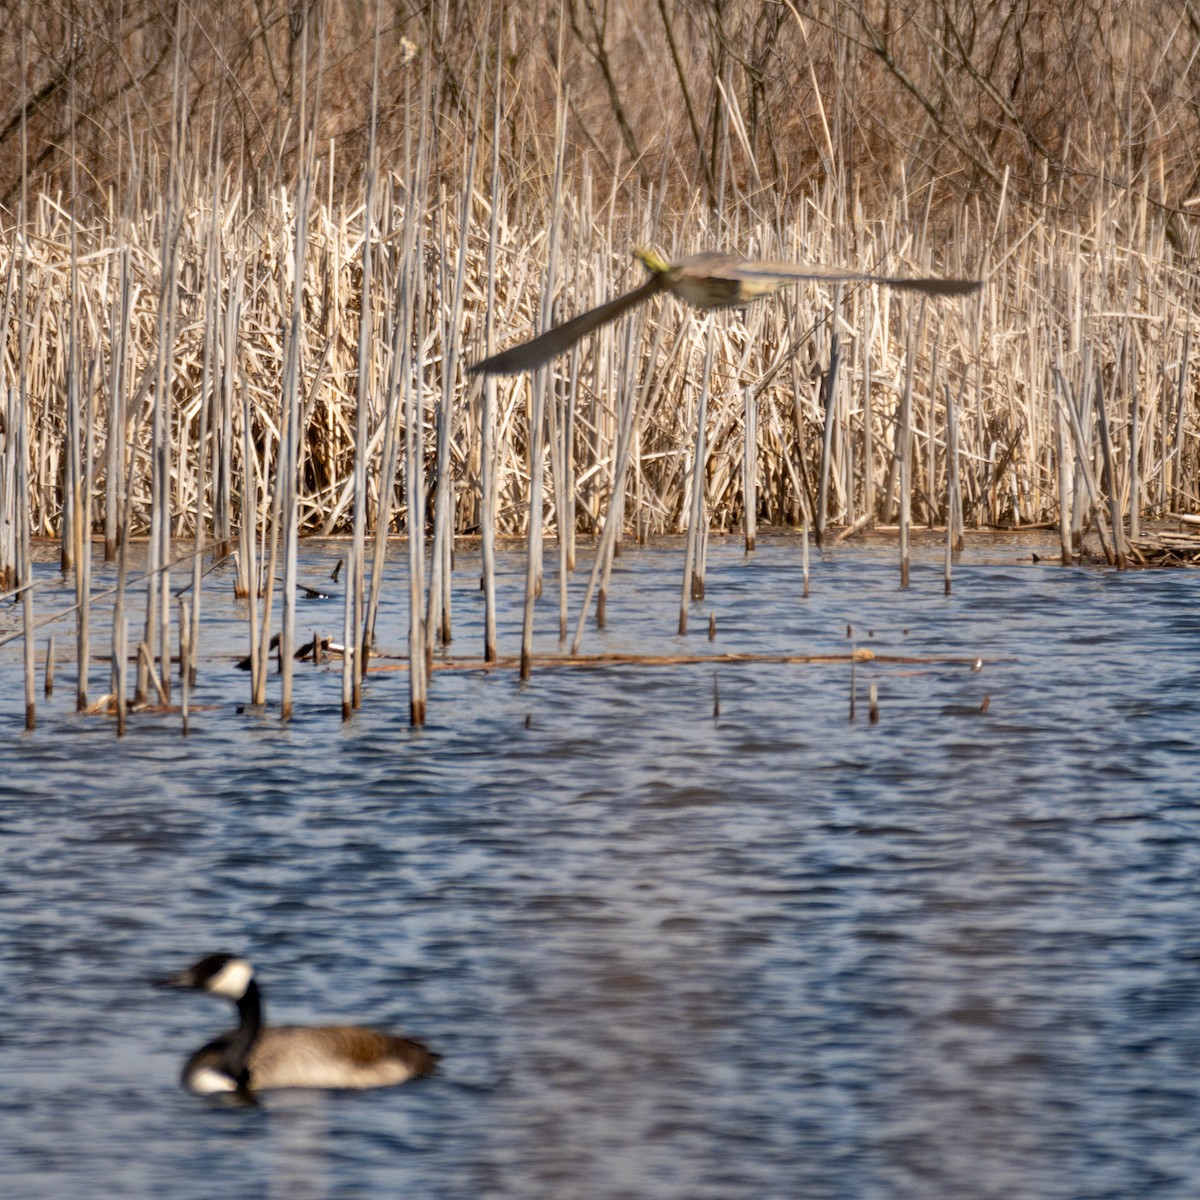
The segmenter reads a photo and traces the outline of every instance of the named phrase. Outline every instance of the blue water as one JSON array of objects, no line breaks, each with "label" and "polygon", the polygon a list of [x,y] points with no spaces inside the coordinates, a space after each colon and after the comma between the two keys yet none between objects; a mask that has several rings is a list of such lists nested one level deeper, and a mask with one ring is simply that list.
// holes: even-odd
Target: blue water
[{"label": "blue water", "polygon": [[[802,599],[796,541],[766,538],[752,557],[719,538],[710,549],[707,599],[692,606],[692,634],[676,637],[682,548],[630,549],[616,564],[605,632],[589,628],[584,652],[845,654],[852,646],[937,662],[859,663],[854,722],[847,663],[548,667],[523,685],[512,670],[434,672],[427,729],[409,729],[406,673],[371,675],[362,710],[342,725],[339,667],[297,664],[296,719],[280,725],[274,677],[267,713],[248,712],[244,615],[225,566],[205,580],[203,660],[187,739],[175,714],[136,715],[119,742],[110,718],[76,716],[67,624],[60,625],[57,689],[25,735],[19,644],[0,648],[0,1165],[13,1197],[439,1197],[631,1199],[1196,1197],[1200,1179],[1200,575],[1189,571],[1118,573],[1033,562],[1029,543],[974,541],[943,596],[939,550],[918,551],[910,589],[899,591],[893,548],[875,545],[814,554],[811,597]],[[147,981],[223,948],[256,961],[270,1020],[356,1020],[409,1033],[444,1054],[436,1077],[397,1089],[351,1094],[273,1093],[255,1108],[204,1101],[178,1088],[181,1059],[230,1020],[222,1000],[153,990]],[[478,562],[465,550],[457,558],[454,655],[480,653]],[[397,560],[380,619],[380,651],[404,653],[406,586]],[[516,652],[520,564],[503,558],[501,652]],[[302,602],[300,628],[341,635],[341,603]],[[553,562],[539,612],[539,649],[558,650]],[[339,546],[306,547],[303,578],[326,582]],[[66,596],[54,573],[38,601],[45,613]],[[107,690],[107,666],[95,662],[90,694]],[[878,687],[879,723],[867,721],[867,687]]]}]

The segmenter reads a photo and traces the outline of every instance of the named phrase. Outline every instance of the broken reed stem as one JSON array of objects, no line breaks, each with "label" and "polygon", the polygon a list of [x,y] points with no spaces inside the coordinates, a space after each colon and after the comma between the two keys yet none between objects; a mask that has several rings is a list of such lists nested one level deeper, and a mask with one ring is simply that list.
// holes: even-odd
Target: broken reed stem
[{"label": "broken reed stem", "polygon": [[93,405],[95,368],[98,364],[93,360],[88,382],[89,401],[86,413],[81,410],[80,416],[86,423],[81,450],[83,459],[79,491],[78,549],[77,553],[76,592],[78,602],[76,635],[77,649],[77,711],[83,712],[87,707],[90,667],[91,606],[89,602],[92,573],[92,550],[90,532],[90,517],[93,475],[94,422],[91,418]]},{"label": "broken reed stem", "polygon": [[128,644],[128,622],[122,609],[119,619],[114,612],[114,638],[113,689],[116,699],[116,737],[124,737],[126,730],[127,708],[127,666]]},{"label": "broken reed stem", "polygon": [[1113,535],[1113,549],[1118,569],[1125,569],[1128,564],[1125,550],[1123,520],[1120,509],[1114,451],[1109,428],[1102,375],[1098,371],[1095,384],[1096,407],[1103,463],[1104,485],[1108,500],[1109,517]]},{"label": "broken reed stem", "polygon": [[1072,498],[1074,483],[1068,449],[1070,441],[1064,401],[1060,401],[1055,410],[1056,477],[1058,497],[1058,524],[1060,547],[1060,560],[1062,565],[1069,566],[1074,563],[1074,550],[1072,540]]},{"label": "broken reed stem", "polygon": [[531,670],[535,604],[541,589],[540,558],[543,518],[544,448],[543,444],[546,379],[546,370],[539,370],[535,375],[531,391],[529,423],[530,473],[526,576],[522,626],[521,655],[522,664],[521,679],[528,679]]},{"label": "broken reed stem", "polygon": [[189,606],[186,600],[180,596],[178,601],[179,611],[179,643],[178,665],[181,684],[188,679],[191,657],[190,628],[190,615]]},{"label": "broken reed stem", "polygon": [[264,537],[268,540],[261,557],[265,560],[260,569],[260,577],[251,590],[261,595],[261,601],[258,626],[254,635],[257,641],[257,656],[252,655],[252,667],[256,656],[258,669],[253,691],[253,702],[258,708],[266,704],[266,684],[272,636],[270,632],[279,546],[282,480],[277,478],[272,494],[269,524],[264,529]]},{"label": "broken reed stem", "polygon": [[833,299],[829,316],[829,366],[824,381],[822,392],[824,418],[819,471],[816,528],[817,545],[822,546],[828,517],[828,498],[830,477],[833,433],[836,414],[835,401],[840,357],[837,321],[841,302],[842,288],[840,284],[834,286]]},{"label": "broken reed stem", "polygon": [[[484,592],[485,615],[484,632],[484,661],[493,661],[497,655],[496,572],[496,515],[495,382],[490,376],[483,382],[480,420],[482,427],[481,450],[481,530],[482,588]],[[489,270],[489,290],[494,284]]]},{"label": "broken reed stem", "polygon": [[942,386],[946,414],[947,454],[947,488],[945,526],[944,591],[947,596],[951,594],[952,580],[952,562],[955,549],[960,549],[963,537],[958,448],[958,427],[954,401],[948,382]]},{"label": "broken reed stem", "polygon": [[[482,577],[485,606],[484,661],[493,661],[497,654],[496,631],[495,550],[497,507],[497,476],[495,415],[497,386],[495,377],[489,375],[483,378],[480,409],[480,509]],[[486,302],[484,316],[484,355],[492,354],[495,332],[494,314],[501,200],[500,155],[501,116],[505,75],[502,65],[502,24],[498,21],[493,86],[494,95],[490,175],[491,185],[488,236],[485,264],[486,280]]]},{"label": "broken reed stem", "polygon": [[1129,537],[1133,540],[1140,538],[1141,500],[1140,457],[1140,404],[1141,390],[1135,381],[1130,393],[1130,424],[1128,446],[1129,484]]},{"label": "broken reed stem", "polygon": [[[651,667],[676,666],[714,666],[756,664],[796,665],[803,664],[843,665],[855,661],[855,651],[848,653],[804,654],[738,652],[690,654],[653,654],[612,652],[586,655],[558,654],[543,654],[536,656],[535,663],[539,668],[602,669],[618,665],[635,665]],[[880,665],[956,665],[978,670],[979,659],[960,656],[866,654],[859,649],[858,660]],[[492,670],[519,671],[520,656],[500,656],[494,664],[488,664],[478,657],[440,657],[433,666],[438,671],[487,671]],[[375,661],[370,668],[372,674],[410,671],[410,662],[403,658],[393,661]]]},{"label": "broken reed stem", "polygon": [[573,528],[574,484],[570,469],[573,428],[572,416],[577,395],[578,373],[578,353],[576,349],[572,354],[569,382],[554,389],[553,426],[551,435],[553,488],[555,497],[556,535],[558,562],[559,642],[565,644],[568,633],[568,585],[570,575],[574,568],[574,551],[570,532]]},{"label": "broken reed stem", "polygon": [[169,704],[169,697],[162,680],[160,680],[146,643],[142,640],[138,647],[138,656],[144,666],[148,679],[153,685],[159,698],[159,702],[164,706]]},{"label": "broken reed stem", "polygon": [[743,479],[745,552],[750,553],[755,550],[757,511],[757,398],[752,388],[746,386],[743,390],[743,432],[744,446]]},{"label": "broken reed stem", "polygon": [[[188,602],[181,598],[179,602],[179,658],[181,725],[182,736],[186,737],[189,733],[189,702],[192,670],[191,619]],[[194,561],[199,562],[199,553]]]},{"label": "broken reed stem", "polygon": [[678,631],[681,636],[687,633],[689,604],[692,599],[702,599],[704,592],[703,571],[700,561],[701,524],[704,519],[704,499],[708,400],[714,349],[713,319],[710,315],[706,320],[707,327],[704,364],[696,418],[695,437],[691,475],[691,499]]},{"label": "broken reed stem", "polygon": [[355,629],[354,616],[353,588],[349,585],[354,577],[354,567],[353,558],[356,552],[354,540],[348,550],[351,560],[347,573],[347,583],[344,594],[342,638],[342,667],[341,712],[343,722],[348,722],[353,715],[354,681],[354,673],[352,649]]},{"label": "broken reed stem", "polygon": [[[542,591],[542,558],[543,550],[545,429],[549,387],[549,370],[539,369],[533,373],[528,424],[529,468],[527,569],[521,645],[522,680],[528,679],[531,670],[535,604]],[[549,330],[554,323],[553,297],[557,288],[562,229],[561,202],[565,156],[566,110],[560,58],[556,95],[556,155],[549,238],[541,321],[543,331]]]},{"label": "broken reed stem", "polygon": [[443,385],[433,406],[433,421],[435,433],[435,453],[433,487],[433,527],[427,602],[425,618],[426,656],[432,658],[443,623],[443,610],[447,583],[445,579],[447,526],[450,519],[448,481],[450,432],[448,426],[450,415],[445,406],[446,382],[443,377]]},{"label": "broken reed stem", "polygon": [[[616,498],[624,493],[631,458],[639,404],[640,388],[634,381],[628,368],[629,356],[627,352],[625,361],[627,365],[620,371],[621,391],[618,399],[621,414],[611,496],[588,582],[581,604],[571,648],[572,655],[579,652],[588,611],[599,584],[603,597],[613,559],[613,552],[621,524],[620,516],[621,510]],[[597,624],[603,627],[604,616],[598,605]]]},{"label": "broken reed stem", "polygon": [[[284,376],[282,380],[280,466],[277,480],[284,547],[282,605],[279,651],[281,683],[280,720],[290,721],[293,709],[293,691],[299,510],[298,489],[300,426],[300,378],[303,329],[302,325],[309,200],[311,195],[315,138],[308,119],[309,19],[301,22],[300,51],[300,84],[296,116],[301,163],[296,189],[293,246],[291,315],[285,346]],[[318,51],[314,121],[319,110],[322,57]]]},{"label": "broken reed stem", "polygon": [[[19,238],[13,237],[13,247],[20,246],[20,259],[17,276],[18,311],[23,317],[18,321],[17,396],[17,420],[14,439],[15,465],[15,512],[17,527],[18,584],[22,587],[22,618],[25,697],[25,729],[30,732],[36,728],[36,649],[34,637],[35,621],[33,589],[33,567],[31,543],[32,518],[31,514],[28,373],[29,321],[23,318],[27,312],[28,247],[26,240],[28,169],[27,128],[27,66],[28,32],[26,22],[22,19],[20,39],[21,86],[20,149],[22,167],[18,216]],[[22,18],[27,16],[22,2]]]},{"label": "broken reed stem", "polygon": [[[365,614],[360,606],[364,590],[365,539],[366,535],[368,415],[372,391],[373,267],[373,242],[376,218],[375,199],[378,171],[377,129],[381,24],[380,0],[376,0],[373,15],[373,48],[371,81],[368,102],[368,139],[364,196],[359,323],[358,328],[354,449],[352,475],[353,485],[352,543],[344,603],[343,634],[343,721],[361,704],[362,654],[351,654],[351,646],[364,647],[373,636],[374,617],[389,518],[381,512],[371,590],[371,601]],[[395,386],[390,386],[386,396],[388,426],[394,426]],[[393,482],[388,479],[380,490],[380,507],[390,500]],[[392,337],[393,359],[400,338]],[[355,640],[355,632],[361,627],[361,636]]]},{"label": "broken reed stem", "polygon": [[1083,432],[1084,428],[1077,405],[1076,393],[1056,366],[1055,375],[1059,385],[1059,397],[1067,418],[1074,442],[1076,467],[1086,490],[1090,508],[1095,520],[1097,535],[1101,543],[1102,550],[1109,564],[1115,566],[1117,562],[1115,547],[1110,542],[1099,491],[1092,469],[1089,444]]},{"label": "broken reed stem", "polygon": [[113,436],[117,432],[123,435],[126,429],[126,375],[129,352],[129,324],[131,312],[131,247],[125,243],[119,250],[118,279],[110,311],[110,327],[112,331],[109,381],[106,450],[105,523],[104,531],[105,561],[113,561],[116,556],[118,539],[124,534],[120,518],[122,511],[122,485],[126,467],[123,436]]},{"label": "broken reed stem", "polygon": [[[621,415],[618,427],[615,467],[612,476],[612,488],[604,519],[603,534],[587,595],[582,605],[575,640],[578,646],[595,579],[595,570],[599,569],[599,581],[596,593],[596,623],[598,628],[605,628],[608,589],[625,522],[625,499],[628,475],[636,442],[643,387],[635,378],[635,361],[636,322],[631,322],[627,328],[619,368],[617,373]],[[657,354],[661,346],[662,329],[655,334],[653,353]]]},{"label": "broken reed stem", "polygon": [[952,592],[953,523],[948,514],[945,526],[944,553],[944,596],[950,596]]},{"label": "broken reed stem", "polygon": [[[409,561],[409,601],[410,723],[414,728],[423,727],[426,715],[428,671],[430,658],[427,652],[423,616],[425,523],[424,441],[421,416],[422,400],[420,390],[424,376],[424,357],[422,345],[419,340],[413,350],[414,370],[404,374],[406,472],[405,476]],[[419,189],[424,187],[426,155],[427,109],[423,106],[417,156]],[[425,311],[427,299],[423,274],[418,272],[414,306],[419,315]],[[419,264],[423,259],[424,245],[420,227],[414,227],[414,263]]]},{"label": "broken reed stem", "polygon": [[810,584],[809,580],[810,570],[809,537],[809,524],[806,516],[803,521],[802,536],[802,556],[803,598],[809,598],[810,592]]},{"label": "broken reed stem", "polygon": [[914,326],[919,327],[922,322],[914,322],[911,312],[906,312],[906,319],[909,323],[908,332],[904,383],[901,397],[899,427],[897,439],[899,510],[900,587],[905,590],[909,585],[910,563],[911,491],[912,459],[913,455],[912,416],[913,383],[917,335]]},{"label": "broken reed stem", "polygon": [[[205,483],[206,448],[209,438],[215,401],[214,376],[219,334],[219,286],[220,278],[219,206],[214,203],[209,221],[207,250],[208,264],[205,281],[204,321],[200,392],[199,434],[195,461],[195,515],[192,587],[191,622],[187,636],[189,648],[187,675],[180,675],[188,686],[194,686],[197,656],[195,650],[200,641],[202,563],[206,528],[217,528],[220,524],[215,510],[216,498],[214,487],[213,509],[207,526],[204,519],[206,490]],[[215,191],[215,163],[210,174],[210,190]],[[180,638],[182,644],[185,632],[181,627]]]},{"label": "broken reed stem", "polygon": [[260,502],[255,468],[256,462],[252,444],[252,426],[249,416],[249,388],[242,387],[243,415],[242,424],[243,444],[238,564],[238,589],[245,596],[251,661],[251,704],[261,705],[262,675],[258,605],[260,594],[258,566],[256,556]]}]

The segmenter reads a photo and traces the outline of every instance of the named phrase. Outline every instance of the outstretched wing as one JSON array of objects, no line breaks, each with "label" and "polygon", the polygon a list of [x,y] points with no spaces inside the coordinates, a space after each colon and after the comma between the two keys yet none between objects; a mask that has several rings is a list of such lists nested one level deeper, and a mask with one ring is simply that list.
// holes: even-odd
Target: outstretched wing
[{"label": "outstretched wing", "polygon": [[754,290],[755,283],[761,282],[763,292],[777,289],[784,282],[815,280],[831,282],[862,282],[921,292],[928,295],[961,295],[973,292],[982,286],[982,280],[885,276],[827,267],[747,260],[732,270]]},{"label": "outstretched wing", "polygon": [[515,374],[536,369],[569,348],[578,340],[594,330],[614,320],[664,287],[661,275],[654,275],[638,288],[556,326],[534,338],[468,367],[469,374]]}]

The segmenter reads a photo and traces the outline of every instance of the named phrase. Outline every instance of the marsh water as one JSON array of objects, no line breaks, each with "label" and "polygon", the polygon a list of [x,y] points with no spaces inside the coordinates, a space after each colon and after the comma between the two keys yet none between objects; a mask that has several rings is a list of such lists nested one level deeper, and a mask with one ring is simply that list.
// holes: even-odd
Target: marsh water
[{"label": "marsh water", "polygon": [[[548,667],[523,684],[512,670],[435,672],[427,729],[410,730],[405,673],[372,674],[362,710],[342,725],[339,666],[298,665],[295,720],[248,711],[244,614],[225,566],[206,579],[201,672],[187,739],[175,714],[139,715],[119,742],[109,718],[76,716],[62,626],[57,690],[24,734],[19,644],[0,648],[0,1192],[15,1197],[555,1198],[708,1200],[1198,1196],[1200,1180],[1200,573],[1103,571],[1034,560],[1039,544],[978,537],[957,562],[952,596],[943,596],[939,549],[918,550],[909,589],[902,592],[890,544],[813,553],[811,597],[802,599],[797,541],[767,538],[750,557],[734,539],[712,543],[706,600],[692,605],[692,634],[675,635],[683,554],[677,543],[627,551],[616,563],[605,631],[588,628],[584,652],[878,655],[856,667],[858,715],[850,721],[851,669],[846,662]],[[270,1020],[352,1020],[409,1032],[445,1055],[436,1077],[397,1089],[359,1093],[273,1093],[251,1108],[197,1099],[177,1086],[181,1059],[230,1020],[222,1000],[152,990],[150,979],[221,948],[247,953],[258,965]],[[342,587],[327,583],[339,546],[308,544],[301,577],[336,594],[301,604],[300,628],[339,634]],[[454,655],[481,652],[478,562],[465,550],[456,563]],[[516,652],[522,578],[516,553],[501,560],[501,652]],[[382,653],[404,652],[404,569],[391,565],[379,637]],[[549,561],[538,646],[558,650],[553,563]],[[39,612],[67,598],[48,562]],[[870,683],[879,694],[879,722],[866,719]],[[95,664],[91,692],[107,691],[105,664]]]}]

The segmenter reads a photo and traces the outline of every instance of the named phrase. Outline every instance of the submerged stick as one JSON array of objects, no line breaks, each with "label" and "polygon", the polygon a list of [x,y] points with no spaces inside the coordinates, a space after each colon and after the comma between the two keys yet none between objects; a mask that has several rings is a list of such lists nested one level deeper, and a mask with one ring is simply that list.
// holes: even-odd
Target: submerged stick
[{"label": "submerged stick", "polygon": [[[850,653],[822,654],[746,653],[669,654],[605,653],[592,655],[572,654],[537,655],[535,665],[540,669],[559,667],[574,669],[634,665],[652,667],[710,665],[763,664],[797,665],[810,664],[844,664],[857,661],[888,665],[959,665],[978,670],[979,657],[898,655],[878,654],[859,647]],[[474,657],[437,659],[433,669],[440,671],[518,670],[520,666],[519,656],[500,656],[493,664]],[[371,674],[410,670],[408,661],[386,661],[376,660],[370,668]]]}]

